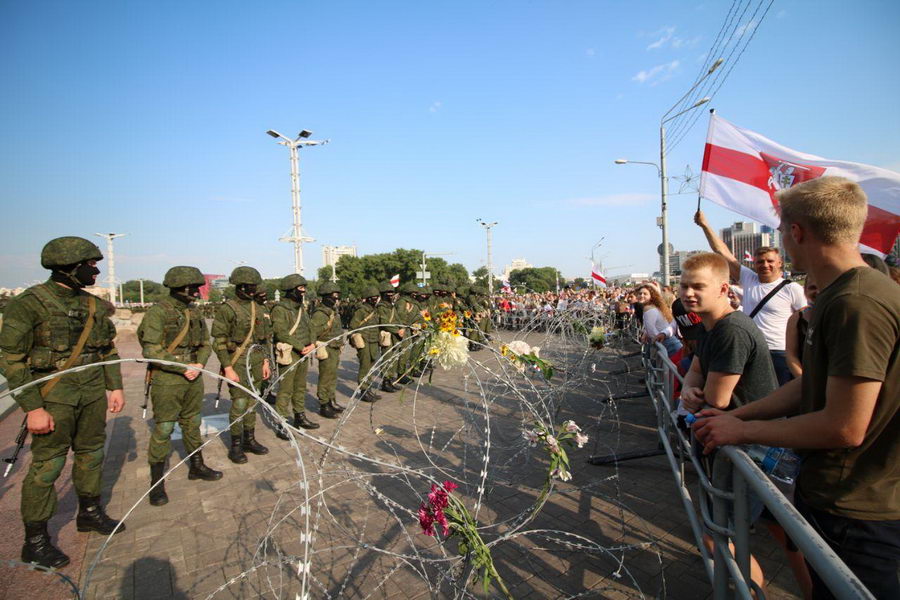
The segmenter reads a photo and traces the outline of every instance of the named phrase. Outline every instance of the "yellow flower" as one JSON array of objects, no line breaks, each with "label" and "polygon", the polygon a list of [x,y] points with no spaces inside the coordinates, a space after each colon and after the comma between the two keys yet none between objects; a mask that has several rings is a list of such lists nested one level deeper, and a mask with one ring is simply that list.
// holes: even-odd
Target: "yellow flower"
[{"label": "yellow flower", "polygon": [[500,348],[501,356],[506,357],[509,353],[509,349],[507,345],[502,345]]}]

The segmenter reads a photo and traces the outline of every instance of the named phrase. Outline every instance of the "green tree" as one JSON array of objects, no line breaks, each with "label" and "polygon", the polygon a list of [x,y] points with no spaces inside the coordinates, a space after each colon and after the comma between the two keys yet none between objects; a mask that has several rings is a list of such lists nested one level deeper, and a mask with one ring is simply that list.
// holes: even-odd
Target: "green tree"
[{"label": "green tree", "polygon": [[[157,302],[168,295],[168,289],[156,282],[148,280],[143,280],[144,294],[144,302],[149,304]],[[128,280],[122,286],[123,300],[126,302],[139,303],[141,299],[140,289],[141,285],[140,280]]]},{"label": "green tree", "polygon": [[489,274],[488,269],[484,266],[482,266],[471,273],[475,280],[473,284],[487,288],[488,286],[488,278]]},{"label": "green tree", "polygon": [[513,270],[510,274],[510,284],[514,287],[522,287],[528,290],[538,292],[555,291],[557,286],[557,276],[560,288],[565,285],[565,280],[557,269],[552,267],[541,267],[539,268],[529,268]]}]

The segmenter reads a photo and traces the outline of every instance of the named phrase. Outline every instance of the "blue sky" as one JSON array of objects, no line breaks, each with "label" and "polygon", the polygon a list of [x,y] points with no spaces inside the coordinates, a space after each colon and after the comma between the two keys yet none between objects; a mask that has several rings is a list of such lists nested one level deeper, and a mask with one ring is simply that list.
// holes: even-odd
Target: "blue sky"
[{"label": "blue sky", "polygon": [[[8,2],[0,4],[0,73],[5,84],[0,99],[0,192],[5,224],[0,240],[0,286],[21,285],[46,276],[37,264],[41,246],[51,237],[113,231],[129,234],[116,242],[119,277],[160,279],[171,264],[195,264],[205,272],[227,273],[242,259],[272,278],[292,271],[291,245],[276,241],[291,228],[288,151],[264,134],[270,128],[292,135],[304,127],[331,144],[301,152],[304,231],[317,240],[304,248],[308,276],[321,264],[321,245],[356,244],[362,254],[414,247],[453,254],[444,258],[474,269],[485,263],[485,235],[475,218],[494,221],[494,263],[499,269],[514,258],[560,267],[566,276],[588,276],[590,247],[605,236],[599,255],[612,273],[655,269],[659,182],[652,167],[612,164],[615,158],[658,161],[658,118],[692,85],[733,3],[729,2],[226,2]],[[710,105],[725,118],[801,151],[900,170],[900,79],[898,75],[900,2],[775,1],[740,60],[735,64]],[[670,237],[677,249],[704,248],[703,237],[690,220],[697,198],[689,194],[670,199]],[[706,129],[705,108],[702,115],[667,157],[671,176],[681,175],[688,164],[698,173]],[[713,225],[720,227],[740,218],[704,202]],[[752,31],[755,0],[732,26]]]}]

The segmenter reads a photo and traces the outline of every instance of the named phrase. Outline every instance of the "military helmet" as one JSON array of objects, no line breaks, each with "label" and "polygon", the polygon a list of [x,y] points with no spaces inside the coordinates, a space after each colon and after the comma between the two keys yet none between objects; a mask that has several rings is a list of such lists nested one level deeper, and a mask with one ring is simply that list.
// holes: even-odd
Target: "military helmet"
[{"label": "military helmet", "polygon": [[318,295],[325,296],[334,293],[340,293],[340,289],[335,283],[331,282],[323,282],[319,287],[317,291]]},{"label": "military helmet", "polygon": [[254,285],[262,285],[262,279],[260,273],[255,268],[247,266],[239,266],[233,270],[229,278],[229,283],[235,285],[247,284]]},{"label": "military helmet", "polygon": [[80,237],[70,236],[52,239],[43,248],[41,254],[41,266],[47,269],[77,264],[90,260],[102,260],[103,256],[99,248],[89,240]]},{"label": "military helmet", "polygon": [[430,286],[426,284],[426,285],[418,289],[418,293],[424,295],[430,295],[433,293],[432,290],[431,286]]},{"label": "military helmet", "polygon": [[468,287],[464,286],[461,286],[457,288],[457,295],[461,297],[465,297],[470,295],[471,291],[472,290]]},{"label": "military helmet", "polygon": [[447,291],[448,287],[446,283],[440,282],[436,282],[432,287],[433,291],[437,292],[438,291],[444,292]]},{"label": "military helmet", "polygon": [[389,282],[385,282],[380,285],[379,290],[382,293],[392,293],[397,292],[393,285]]},{"label": "military helmet", "polygon": [[399,288],[401,293],[408,294],[415,293],[418,289],[415,283],[409,282],[405,283]]},{"label": "military helmet", "polygon": [[295,273],[287,276],[281,279],[279,287],[282,290],[292,290],[302,286],[307,286],[308,284],[307,280],[299,274]]},{"label": "military helmet", "polygon": [[370,285],[363,288],[360,297],[365,299],[366,298],[375,297],[379,296],[379,291],[377,287],[372,285]]},{"label": "military helmet", "polygon": [[168,288],[173,289],[193,285],[201,286],[206,283],[203,275],[198,268],[190,266],[176,266],[169,269],[164,276],[163,285]]}]

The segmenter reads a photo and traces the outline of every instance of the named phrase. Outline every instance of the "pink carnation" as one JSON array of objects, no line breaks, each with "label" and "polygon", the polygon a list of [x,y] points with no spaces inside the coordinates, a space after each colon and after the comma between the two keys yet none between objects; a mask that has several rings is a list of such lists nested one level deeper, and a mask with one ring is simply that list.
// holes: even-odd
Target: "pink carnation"
[{"label": "pink carnation", "polygon": [[429,510],[423,502],[418,511],[419,523],[422,529],[422,532],[426,535],[433,536],[435,535],[434,526],[434,518]]}]

